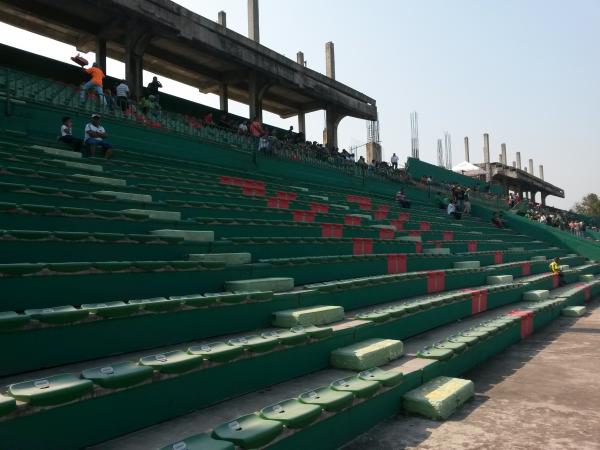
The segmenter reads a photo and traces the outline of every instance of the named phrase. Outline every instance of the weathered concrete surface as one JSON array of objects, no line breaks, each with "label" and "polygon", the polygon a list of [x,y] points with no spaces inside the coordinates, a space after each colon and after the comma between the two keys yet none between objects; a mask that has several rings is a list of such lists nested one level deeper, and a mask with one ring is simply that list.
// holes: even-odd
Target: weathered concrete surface
[{"label": "weathered concrete surface", "polygon": [[513,346],[462,377],[473,380],[476,388],[475,400],[467,403],[449,420],[443,423],[415,417],[400,416],[381,424],[344,447],[344,450],[392,450],[409,449],[432,450],[576,450],[600,450],[600,391],[598,387],[600,383],[600,302],[596,301],[590,307],[590,314],[578,319],[560,318],[527,339]]}]

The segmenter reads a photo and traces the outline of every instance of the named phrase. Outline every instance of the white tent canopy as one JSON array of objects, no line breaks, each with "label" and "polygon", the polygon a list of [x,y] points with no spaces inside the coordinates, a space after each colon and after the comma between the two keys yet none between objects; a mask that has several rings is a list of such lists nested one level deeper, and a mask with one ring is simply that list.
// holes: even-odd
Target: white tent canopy
[{"label": "white tent canopy", "polygon": [[467,161],[464,161],[452,167],[452,171],[468,176],[476,176],[481,175],[487,173],[483,169]]}]

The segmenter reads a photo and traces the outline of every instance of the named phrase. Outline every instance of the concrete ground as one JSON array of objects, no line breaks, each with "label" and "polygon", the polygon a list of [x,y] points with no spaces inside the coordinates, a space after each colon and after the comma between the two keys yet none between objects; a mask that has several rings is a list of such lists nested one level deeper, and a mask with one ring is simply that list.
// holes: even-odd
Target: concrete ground
[{"label": "concrete ground", "polygon": [[437,422],[417,417],[399,416],[379,425],[344,447],[344,450],[391,450],[410,449],[433,450],[473,450],[477,449],[510,450],[600,450],[600,298],[589,305],[587,316],[576,319],[561,317],[527,339],[511,347],[463,377],[475,381],[476,398],[465,405],[446,422]]}]

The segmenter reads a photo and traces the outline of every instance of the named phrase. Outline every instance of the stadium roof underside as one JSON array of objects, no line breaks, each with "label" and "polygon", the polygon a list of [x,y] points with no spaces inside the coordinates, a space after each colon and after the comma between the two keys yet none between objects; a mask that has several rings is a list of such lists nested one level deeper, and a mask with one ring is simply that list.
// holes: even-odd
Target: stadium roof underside
[{"label": "stadium roof underside", "polygon": [[135,58],[139,57],[138,70],[141,79],[141,68],[166,77],[197,87],[203,92],[224,95],[230,99],[249,104],[251,113],[253,103],[261,112],[263,108],[285,118],[322,109],[334,111],[339,117],[348,116],[370,120],[377,120],[377,109],[375,100],[337,81],[306,67],[252,40],[188,10],[168,0],[72,0],[66,1],[44,0],[0,0],[0,21],[76,46],[81,51],[96,51],[100,41],[106,44],[106,56],[126,62],[128,79],[135,69]]},{"label": "stadium roof underside", "polygon": [[[542,203],[545,204],[545,199],[547,195],[565,198],[564,190],[525,171],[511,166],[507,166],[498,162],[490,163],[491,179],[508,189],[518,192],[531,192],[533,193],[540,192],[542,197]],[[485,163],[476,165],[485,170]]]}]

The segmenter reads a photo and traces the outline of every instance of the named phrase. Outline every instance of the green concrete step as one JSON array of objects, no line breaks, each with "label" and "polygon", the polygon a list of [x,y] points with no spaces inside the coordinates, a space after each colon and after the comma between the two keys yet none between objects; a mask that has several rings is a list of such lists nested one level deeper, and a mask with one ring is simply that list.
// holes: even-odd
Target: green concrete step
[{"label": "green concrete step", "polygon": [[225,287],[227,291],[236,292],[261,291],[283,292],[292,290],[294,287],[294,278],[278,277],[273,277],[271,278],[262,278],[242,280],[228,281],[225,282]]},{"label": "green concrete step", "polygon": [[386,364],[400,357],[404,354],[404,349],[403,344],[400,340],[386,339],[370,339],[347,346],[332,351],[330,360],[333,367],[344,369],[359,371],[373,368],[377,366]]},{"label": "green concrete step", "polygon": [[230,442],[213,438],[213,437],[206,433],[201,433],[187,438],[179,442],[162,447],[160,450],[235,450],[235,445]]},{"label": "green concrete step", "polygon": [[197,254],[190,254],[189,259],[193,261],[220,261],[224,262],[226,266],[240,265],[245,264],[251,264],[252,257],[250,253],[242,252],[240,253],[219,253]]},{"label": "green concrete step", "polygon": [[279,327],[286,328],[298,326],[322,325],[344,320],[344,309],[340,306],[315,306],[313,307],[303,308],[280,311],[274,313],[273,325]]},{"label": "green concrete step", "polygon": [[580,317],[584,315],[586,311],[586,307],[584,306],[571,306],[562,309],[561,313],[563,316],[572,317]]},{"label": "green concrete step", "polygon": [[457,378],[439,377],[409,392],[403,396],[403,406],[406,411],[436,420],[444,420],[448,418],[464,403],[474,396],[474,385],[472,381]]},{"label": "green concrete step", "polygon": [[193,242],[210,242],[214,241],[214,231],[206,231],[186,230],[164,229],[156,230],[150,231],[150,234],[161,236],[182,238],[186,241]]},{"label": "green concrete step", "polygon": [[549,291],[547,290],[531,290],[533,291],[528,291],[523,293],[523,300],[526,301],[542,301],[548,299],[549,295]]}]

